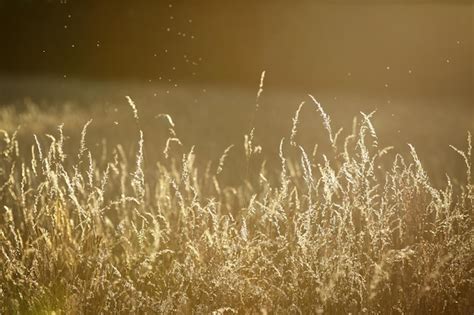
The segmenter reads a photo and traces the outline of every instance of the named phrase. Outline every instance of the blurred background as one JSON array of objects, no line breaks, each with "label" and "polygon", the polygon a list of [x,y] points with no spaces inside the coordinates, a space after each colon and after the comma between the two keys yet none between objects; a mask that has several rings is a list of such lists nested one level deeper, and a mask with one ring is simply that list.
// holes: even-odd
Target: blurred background
[{"label": "blurred background", "polygon": [[2,43],[0,69],[3,75],[27,76],[39,75],[100,80],[126,80],[133,79],[183,83],[202,83],[236,85],[254,88],[262,70],[269,71],[268,84],[304,91],[311,89],[350,89],[362,93],[386,93],[385,83],[389,84],[392,95],[425,95],[456,94],[463,97],[470,97],[472,91],[473,55],[473,1],[395,1],[391,0],[371,1],[293,1],[205,0],[199,1],[101,0],[97,1],[77,0],[48,1],[44,0],[0,0],[1,37]]},{"label": "blurred background", "polygon": [[[209,138],[203,145],[203,150],[219,152],[231,143],[240,142],[243,134],[249,130],[262,70],[266,71],[260,110],[256,121],[259,140],[274,149],[291,126],[291,117],[300,102],[308,99],[306,93],[312,93],[332,116],[335,125],[350,129],[352,116],[377,109],[375,124],[388,145],[406,146],[407,141],[420,148],[424,158],[436,168],[446,166],[455,170],[460,163],[452,153],[440,161],[449,144],[464,145],[467,131],[474,128],[473,78],[474,6],[472,1],[405,1],[401,0],[359,1],[295,1],[205,0],[195,1],[95,0],[0,0],[0,104],[9,108],[8,117],[18,117],[22,110],[32,104],[48,109],[58,104],[73,103],[80,108],[94,108],[113,123],[119,123],[118,114],[125,103],[124,95],[131,95],[144,113],[144,128],[155,126],[154,117],[160,112],[170,112],[181,125],[181,133],[192,144]],[[304,106],[303,111],[301,142],[319,141],[324,134],[318,114],[312,106]],[[63,119],[83,123],[88,120],[76,113]]]}]

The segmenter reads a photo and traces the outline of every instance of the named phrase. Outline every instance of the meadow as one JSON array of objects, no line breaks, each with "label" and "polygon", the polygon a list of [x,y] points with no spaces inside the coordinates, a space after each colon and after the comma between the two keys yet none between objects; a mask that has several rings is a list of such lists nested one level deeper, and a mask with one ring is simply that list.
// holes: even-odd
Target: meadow
[{"label": "meadow", "polygon": [[[299,101],[282,107],[273,107],[261,88],[256,99],[252,93],[239,108],[232,97],[218,98],[203,111],[202,101],[182,96],[189,109],[184,112],[163,98],[145,100],[127,93],[87,108],[63,103],[53,106],[29,100],[0,108],[0,296],[0,314],[146,314],[150,313],[241,314],[426,314],[441,313],[466,314],[474,312],[474,187],[472,175],[472,123],[468,106],[461,120],[453,120],[439,111],[444,126],[465,126],[461,136],[458,129],[443,130],[432,140],[423,132],[435,134],[434,128],[422,129],[431,123],[393,117],[392,112],[333,109],[335,114],[315,95],[302,95]],[[436,140],[436,155],[427,149]],[[405,142],[412,135],[414,145]],[[403,109],[413,114],[417,108]]]}]

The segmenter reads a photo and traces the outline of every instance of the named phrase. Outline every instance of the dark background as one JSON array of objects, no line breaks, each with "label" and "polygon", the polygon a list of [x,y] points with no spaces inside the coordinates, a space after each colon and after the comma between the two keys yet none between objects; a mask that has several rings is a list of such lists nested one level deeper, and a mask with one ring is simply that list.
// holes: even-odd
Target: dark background
[{"label": "dark background", "polygon": [[[448,145],[465,148],[466,131],[474,131],[473,62],[473,3],[456,1],[367,1],[197,0],[193,1],[95,0],[0,0],[0,128],[13,132],[21,125],[22,144],[33,141],[31,134],[56,133],[58,124],[64,123],[64,133],[73,138],[89,119],[95,119],[88,135],[98,149],[102,138],[133,148],[136,143],[135,123],[124,95],[132,96],[139,110],[141,126],[147,138],[149,156],[161,156],[169,132],[159,113],[169,113],[175,121],[177,133],[185,145],[194,144],[203,161],[218,158],[229,144],[242,144],[243,135],[256,126],[255,141],[264,147],[265,156],[276,157],[273,164],[279,167],[278,151],[281,138],[288,137],[294,112],[301,101],[307,101],[301,112],[297,141],[309,150],[317,142],[324,153],[328,140],[319,115],[306,93],[314,94],[331,116],[334,130],[344,126],[344,132],[350,132],[353,116],[378,110],[373,121],[382,145],[393,145],[406,154],[409,142],[416,147],[425,165],[445,181],[443,169],[459,178],[465,178],[465,167],[462,160]],[[266,74],[259,110],[255,111],[255,98],[263,69]],[[234,170],[240,169],[236,158]]]},{"label": "dark background", "polygon": [[47,76],[69,79],[76,78],[91,80],[138,80],[158,82],[165,84],[213,84],[251,87],[256,88],[261,70],[267,70],[267,85],[295,90],[320,89],[335,89],[367,94],[385,93],[389,85],[391,95],[434,97],[450,95],[472,100],[473,73],[473,5],[471,1],[234,1],[227,0],[173,1],[116,0],[112,1],[65,0],[61,1],[23,0],[0,0],[0,75],[4,77]]}]

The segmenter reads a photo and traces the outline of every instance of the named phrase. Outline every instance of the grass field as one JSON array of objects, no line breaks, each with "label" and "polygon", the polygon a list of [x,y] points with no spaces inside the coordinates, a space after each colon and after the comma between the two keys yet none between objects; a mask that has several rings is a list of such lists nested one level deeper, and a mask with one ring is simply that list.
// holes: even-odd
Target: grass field
[{"label": "grass field", "polygon": [[246,105],[241,107],[234,97],[217,97],[203,109],[203,100],[185,94],[176,102],[187,103],[186,111],[164,97],[141,99],[137,90],[92,106],[38,104],[29,101],[0,108],[0,268],[0,313],[67,314],[191,313],[320,314],[375,313],[392,314],[474,313],[474,189],[472,178],[472,125],[470,104],[454,116],[447,115],[447,109],[437,108],[438,120],[418,121],[420,108],[379,109],[376,113],[359,113],[361,106],[330,110],[311,96],[303,95],[298,101],[282,107],[263,91],[255,107],[255,93],[243,98]]}]

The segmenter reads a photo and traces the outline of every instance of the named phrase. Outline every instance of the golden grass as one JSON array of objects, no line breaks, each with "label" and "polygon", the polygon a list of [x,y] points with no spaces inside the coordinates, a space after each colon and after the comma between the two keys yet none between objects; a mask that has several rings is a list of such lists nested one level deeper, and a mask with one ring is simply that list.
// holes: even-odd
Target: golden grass
[{"label": "golden grass", "polygon": [[[251,129],[239,151],[229,146],[218,160],[200,161],[194,147],[182,146],[170,116],[164,115],[170,126],[168,140],[160,158],[151,159],[146,156],[147,146],[156,146],[141,129],[137,107],[128,96],[136,123],[136,149],[132,155],[120,143],[111,150],[94,150],[88,147],[88,129],[94,122],[86,122],[74,155],[61,126],[54,135],[35,137],[28,156],[14,132],[1,132],[0,154],[0,313],[155,313],[446,313],[473,313],[474,280],[472,150],[471,134],[465,149],[455,148],[466,168],[466,178],[455,181],[447,176],[442,188],[432,184],[413,146],[406,157],[381,146],[369,114],[363,114],[351,133],[338,142],[341,131],[333,132],[330,117],[313,97],[305,106],[314,106],[321,116],[331,144],[328,150],[318,153],[317,147],[310,153],[296,140],[298,118],[302,105],[297,109],[288,140],[281,139],[279,150],[280,167],[269,168]],[[239,162],[228,168],[225,161],[233,155]],[[234,185],[226,182],[225,176],[235,176],[240,180]]]}]

